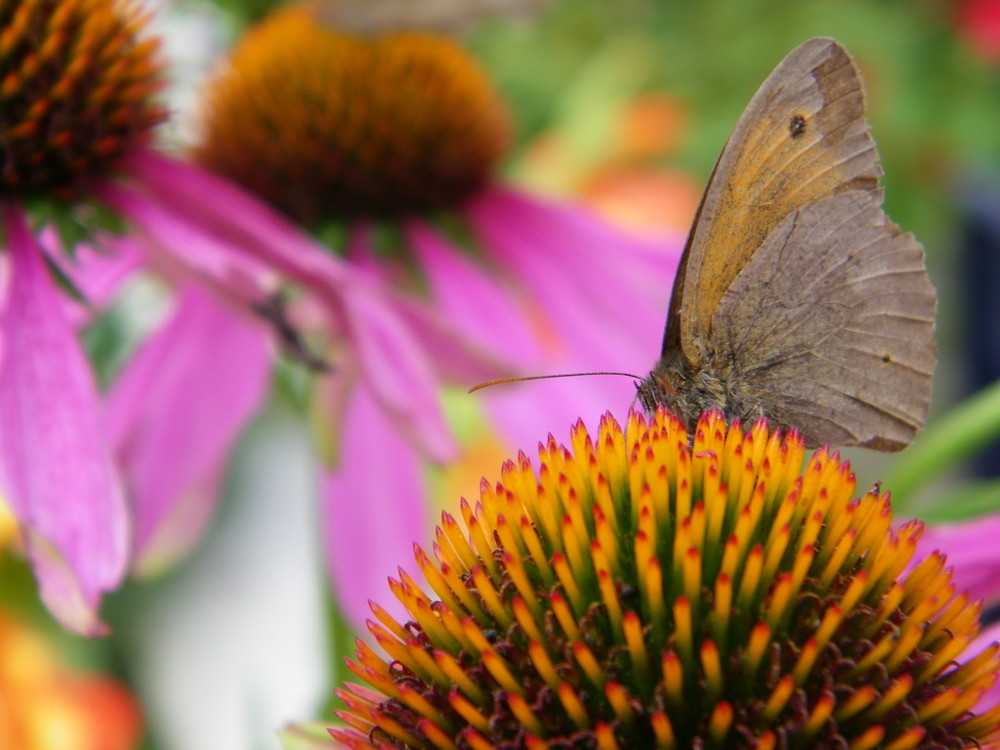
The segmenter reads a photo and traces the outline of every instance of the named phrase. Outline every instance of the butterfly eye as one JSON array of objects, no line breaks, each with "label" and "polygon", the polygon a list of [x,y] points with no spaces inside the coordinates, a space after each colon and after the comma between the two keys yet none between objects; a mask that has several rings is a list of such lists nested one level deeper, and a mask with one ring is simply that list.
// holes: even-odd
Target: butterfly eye
[{"label": "butterfly eye", "polygon": [[806,128],[806,118],[799,114],[792,115],[789,125],[789,131],[792,137],[795,138],[803,134]]},{"label": "butterfly eye", "polygon": [[657,374],[656,381],[663,391],[672,396],[677,396],[678,392],[674,386],[665,378]]}]

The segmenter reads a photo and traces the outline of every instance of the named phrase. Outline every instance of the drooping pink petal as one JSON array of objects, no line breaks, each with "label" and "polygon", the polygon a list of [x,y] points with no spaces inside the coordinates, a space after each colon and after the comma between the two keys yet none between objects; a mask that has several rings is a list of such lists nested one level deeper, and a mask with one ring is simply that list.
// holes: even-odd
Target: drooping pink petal
[{"label": "drooping pink petal", "polygon": [[537,338],[523,312],[515,306],[510,288],[505,288],[488,276],[485,269],[464,257],[431,227],[421,222],[411,221],[406,227],[407,240],[430,287],[430,293],[436,308],[453,321],[458,329],[471,339],[494,348],[508,365],[522,368],[537,364],[541,355]]},{"label": "drooping pink petal", "polygon": [[142,187],[149,190],[159,202],[187,220],[243,248],[245,253],[286,276],[309,286],[325,286],[335,299],[345,286],[365,279],[365,274],[354,272],[342,261],[320,247],[306,235],[271,208],[233,184],[196,165],[175,160],[153,152],[136,150],[128,165],[130,173],[136,175]]},{"label": "drooping pink petal", "polygon": [[345,433],[345,416],[350,405],[358,378],[356,363],[349,358],[343,357],[333,363],[332,369],[322,377],[315,379],[309,411],[311,434],[321,461],[329,467],[338,465],[341,443],[354,437]]},{"label": "drooping pink petal", "polygon": [[[965,663],[1000,641],[1000,621],[996,621],[985,627],[981,632],[979,636],[966,650],[961,659]],[[973,709],[980,712],[990,709],[994,706],[1000,704],[1000,675],[998,678],[984,694]]]},{"label": "drooping pink petal", "polygon": [[412,557],[412,542],[423,542],[429,527],[419,457],[388,421],[365,386],[360,383],[352,395],[344,424],[339,466],[322,477],[322,523],[328,567],[339,605],[354,624],[360,627],[371,614],[367,603],[370,597],[399,617],[405,613],[401,606],[394,610],[386,581],[388,576],[396,576],[399,564]]},{"label": "drooping pink petal", "polygon": [[243,252],[241,248],[203,231],[194,225],[180,220],[167,208],[139,192],[130,191],[109,183],[98,190],[106,202],[136,225],[145,237],[145,242],[137,243],[150,264],[160,275],[180,283],[193,276],[212,286],[216,293],[242,306],[249,312],[253,305],[269,297],[277,288],[277,275],[261,262]]},{"label": "drooping pink petal", "polygon": [[425,354],[400,319],[382,301],[361,291],[345,291],[345,311],[349,316],[349,326],[353,333],[353,343],[362,377],[379,404],[394,420],[397,429],[418,445],[434,460],[447,461],[454,457],[457,449],[443,415],[432,370]]},{"label": "drooping pink petal", "polygon": [[199,538],[215,507],[224,464],[236,439],[260,405],[267,392],[270,360],[267,329],[215,301],[206,290],[189,282],[179,293],[171,318],[142,345],[112,387],[107,402],[107,423],[113,446],[129,486],[135,513],[136,571],[150,575],[173,563]]},{"label": "drooping pink petal", "polygon": [[72,257],[68,257],[56,232],[49,227],[40,234],[39,243],[49,258],[58,264],[61,271],[72,283],[84,298],[83,302],[64,295],[66,314],[72,325],[78,327],[89,322],[96,313],[107,308],[121,288],[143,266],[143,255],[128,238],[109,238],[97,248],[87,245],[78,245],[73,248]]},{"label": "drooping pink petal", "polygon": [[90,636],[106,632],[97,612],[103,595],[119,586],[127,567],[129,552],[129,522],[125,501],[104,436],[98,396],[89,365],[64,314],[62,299],[49,276],[21,209],[5,204],[2,210],[11,261],[10,279],[0,324],[0,468],[3,490],[25,533],[28,552],[46,605],[67,629]]},{"label": "drooping pink petal", "polygon": [[651,267],[649,242],[609,230],[605,224],[581,211],[517,195],[509,190],[498,188],[483,192],[469,208],[469,213],[486,249],[497,264],[507,264],[526,287],[555,327],[567,350],[566,364],[584,359],[590,369],[636,369],[645,372],[658,354],[672,282],[680,252],[680,245],[662,247],[662,264],[657,268]]},{"label": "drooping pink petal", "polygon": [[[128,167],[136,178],[136,190],[147,190],[169,214],[174,224],[183,224],[200,236],[207,236],[302,284],[325,304],[333,331],[341,331],[356,352],[362,377],[369,383],[376,398],[406,434],[421,445],[431,457],[444,459],[455,452],[438,401],[435,373],[403,317],[396,311],[392,296],[374,273],[347,265],[264,204],[228,182],[195,165],[183,163],[149,152],[136,152]],[[100,195],[129,218],[147,222],[152,210],[137,196],[127,200],[114,186],[104,186]],[[136,215],[135,206],[141,206],[144,217]]]},{"label": "drooping pink petal", "polygon": [[[432,248],[428,251],[427,264],[422,263],[433,288],[431,300],[417,297],[405,291],[411,271],[376,257],[372,244],[371,227],[363,222],[353,227],[347,245],[347,256],[353,264],[378,276],[392,287],[387,293],[391,299],[393,308],[411,330],[418,346],[425,353],[437,375],[445,381],[467,387],[487,380],[515,374],[511,366],[513,358],[501,347],[497,346],[497,335],[485,340],[478,336],[479,324],[466,324],[464,307],[473,308],[472,314],[477,322],[490,319],[484,312],[494,300],[497,289],[483,290],[478,279],[472,277],[469,287],[459,288],[467,268],[460,266],[456,274],[449,276],[449,257],[431,267],[439,255]],[[504,340],[510,330],[512,319],[495,308],[491,312],[497,321],[496,329],[504,332]],[[426,234],[431,234],[430,244],[434,244],[436,237],[429,228],[423,227]],[[414,252],[426,251],[426,243],[419,243]],[[475,309],[480,296],[484,297],[481,310]],[[481,273],[474,267],[470,267],[469,274],[473,275]],[[445,304],[440,304],[452,294],[456,297]],[[470,265],[459,258],[457,264]]]},{"label": "drooping pink petal", "polygon": [[428,359],[435,373],[446,382],[467,388],[488,380],[518,374],[510,363],[510,359],[500,356],[500,349],[506,332],[498,328],[497,341],[493,350],[487,350],[487,341],[480,346],[455,326],[455,320],[432,308],[424,301],[400,294],[395,297],[395,308],[405,324],[410,328],[418,346]]},{"label": "drooping pink petal", "polygon": [[983,599],[988,605],[1000,603],[1000,545],[996,542],[1000,536],[1000,513],[959,523],[927,525],[919,543],[919,557],[923,557],[937,549],[947,555],[949,565],[954,567],[954,580],[959,590],[968,590],[973,599]]},{"label": "drooping pink petal", "polygon": [[[617,232],[580,210],[525,197],[500,187],[483,191],[468,207],[468,215],[492,262],[509,270],[527,290],[526,299],[538,305],[536,313],[548,337],[542,373],[625,371],[644,377],[659,355],[670,290],[681,247],[679,242],[655,244]],[[484,392],[485,406],[504,435],[518,448],[533,449],[535,443],[553,424],[572,423],[580,414],[609,410],[623,414],[635,396],[635,384],[631,379],[604,375],[499,386]]]}]

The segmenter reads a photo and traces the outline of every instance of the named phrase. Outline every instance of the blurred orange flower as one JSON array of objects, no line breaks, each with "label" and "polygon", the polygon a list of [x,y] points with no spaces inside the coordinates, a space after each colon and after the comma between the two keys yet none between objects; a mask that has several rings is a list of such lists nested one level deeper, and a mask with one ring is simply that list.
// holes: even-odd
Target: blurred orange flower
[{"label": "blurred orange flower", "polygon": [[643,234],[670,232],[686,232],[690,227],[701,193],[701,184],[691,175],[677,169],[655,165],[675,151],[682,141],[687,129],[687,114],[682,104],[675,98],[663,93],[649,93],[635,97],[620,111],[608,130],[598,151],[589,155],[576,153],[570,140],[559,129],[543,133],[525,151],[522,167],[523,178],[537,189],[558,195],[576,195],[605,218],[618,226]]},{"label": "blurred orange flower", "polygon": [[142,732],[142,719],[137,701],[123,684],[105,675],[78,673],[61,664],[54,648],[39,634],[7,612],[0,610],[0,748],[23,750],[131,750],[138,747]]}]

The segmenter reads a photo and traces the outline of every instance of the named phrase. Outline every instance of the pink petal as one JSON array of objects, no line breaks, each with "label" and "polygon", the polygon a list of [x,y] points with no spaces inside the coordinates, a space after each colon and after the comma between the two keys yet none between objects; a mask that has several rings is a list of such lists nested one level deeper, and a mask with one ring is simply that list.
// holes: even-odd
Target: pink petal
[{"label": "pink petal", "polygon": [[[1000,642],[1000,622],[994,622],[983,630],[975,641],[964,651],[961,661],[966,662],[978,655],[995,643]],[[978,714],[989,710],[1000,703],[1000,674],[998,678],[984,694],[973,709]]]},{"label": "pink petal", "polygon": [[142,345],[113,386],[108,398],[107,418],[111,440],[130,487],[135,511],[137,569],[144,574],[154,573],[173,563],[199,538],[215,506],[225,460],[234,443],[266,395],[269,381],[269,351],[267,329],[219,304],[206,291],[191,283],[181,289],[172,317]]},{"label": "pink petal", "polygon": [[[466,324],[464,312],[458,308],[473,308],[470,313],[481,321],[489,318],[476,308],[476,297],[483,296],[483,310],[499,290],[485,290],[481,285],[493,283],[461,276],[470,282],[469,288],[460,288],[455,275],[448,275],[450,265],[448,257],[433,268],[424,268],[432,278],[436,299],[430,302],[407,293],[401,288],[409,284],[410,269],[402,270],[377,258],[372,245],[370,226],[362,223],[354,227],[349,238],[347,251],[352,263],[380,277],[387,285],[395,285],[388,293],[392,307],[410,329],[419,347],[430,361],[435,373],[443,379],[466,387],[487,380],[514,374],[504,348],[496,346],[495,335],[485,341],[477,336],[477,326]],[[509,330],[509,318],[497,318],[497,330]],[[426,258],[428,264],[435,262],[439,256],[431,247]],[[419,242],[432,231],[425,227],[425,232],[417,234]],[[426,243],[421,242],[416,252],[427,250]],[[443,299],[454,297],[448,306],[440,304]],[[478,268],[470,267],[469,274],[479,274]],[[444,253],[453,254],[451,248],[444,248]],[[493,309],[491,314],[500,315],[499,309]],[[436,235],[432,235],[429,242],[434,244]]]},{"label": "pink petal", "polygon": [[313,441],[321,461],[329,467],[338,464],[341,441],[353,438],[345,432],[345,416],[350,405],[357,381],[356,363],[345,358],[336,362],[332,370],[323,377],[315,379],[309,413],[311,430]]},{"label": "pink petal", "polygon": [[69,278],[84,298],[83,303],[64,295],[64,304],[67,316],[73,326],[77,328],[91,321],[95,313],[107,308],[122,287],[143,265],[143,257],[134,244],[126,240],[108,237],[98,250],[91,246],[79,245],[73,248],[72,257],[68,257],[56,232],[52,229],[47,229],[42,232],[39,243],[48,257],[57,261],[61,271]]},{"label": "pink petal", "polygon": [[[536,301],[540,318],[549,326],[551,340],[539,374],[611,370],[629,372],[643,378],[658,357],[673,276],[682,249],[679,243],[652,244],[615,231],[582,211],[521,196],[508,189],[496,188],[484,191],[468,206],[469,217],[494,263],[507,269],[527,289],[526,299]],[[518,448],[530,449],[555,426],[572,424],[579,416],[597,415],[608,409],[623,415],[635,396],[635,381],[620,376],[591,376],[499,386],[484,392],[485,406],[503,434]]]},{"label": "pink petal", "polygon": [[277,275],[259,261],[247,255],[240,246],[229,243],[202,230],[195,225],[181,220],[170,210],[140,193],[128,191],[116,185],[105,185],[100,192],[105,201],[136,224],[145,236],[146,241],[138,243],[151,264],[159,273],[180,283],[193,276],[212,286],[218,294],[249,309],[254,303],[264,300],[277,289]]},{"label": "pink petal", "polygon": [[1000,546],[996,543],[1000,535],[1000,513],[959,523],[927,525],[920,540],[917,557],[922,558],[936,549],[947,555],[949,565],[954,567],[953,579],[960,591],[968,590],[973,599],[982,599],[988,604],[1000,602]]},{"label": "pink petal", "polygon": [[433,373],[427,358],[400,319],[382,301],[363,290],[345,292],[350,329],[353,333],[354,348],[364,380],[381,406],[393,419],[398,429],[435,460],[446,461],[454,457],[457,450],[441,409]]},{"label": "pink petal", "polygon": [[510,289],[502,286],[488,274],[484,266],[472,263],[428,225],[413,221],[406,228],[407,239],[429,284],[434,305],[444,317],[452,320],[463,335],[495,350],[510,367],[524,367],[538,362],[541,354],[536,338],[523,312],[515,307]]},{"label": "pink petal", "polygon": [[469,207],[469,214],[496,264],[509,267],[543,309],[566,349],[565,364],[579,362],[587,369],[616,369],[637,370],[644,375],[658,355],[673,277],[680,254],[680,246],[661,247],[662,262],[657,269],[650,268],[648,243],[608,229],[606,225],[580,211],[528,199],[509,191],[497,189],[485,192]]},{"label": "pink petal", "polygon": [[[616,277],[622,277],[633,292],[658,301],[665,295],[669,297],[673,279],[686,238],[680,234],[666,234],[654,237],[641,237],[608,223],[591,211],[575,204],[545,199],[529,195],[509,186],[494,185],[478,193],[470,208],[471,215],[483,214],[500,218],[507,214],[509,224],[513,220],[527,222],[526,231],[547,235],[557,246],[565,259],[580,261],[586,259],[613,270]],[[665,279],[668,287],[662,288]]]},{"label": "pink petal", "polygon": [[429,361],[435,373],[445,381],[467,388],[485,381],[516,374],[509,361],[505,361],[502,350],[503,331],[499,326],[493,350],[489,349],[486,341],[479,345],[458,328],[454,319],[445,316],[442,311],[433,310],[424,301],[400,295],[395,298],[395,309],[412,332],[417,345]]},{"label": "pink petal", "polygon": [[322,521],[328,567],[339,605],[354,624],[360,627],[371,614],[367,604],[369,597],[396,616],[405,617],[403,608],[393,598],[386,583],[388,576],[395,576],[398,566],[410,566],[413,541],[423,541],[429,529],[421,469],[417,455],[385,419],[367,388],[360,386],[354,392],[346,418],[339,468],[322,477]]},{"label": "pink petal", "polygon": [[67,628],[85,635],[99,635],[107,630],[97,617],[102,595],[120,585],[129,557],[129,529],[127,508],[104,438],[98,396],[89,365],[65,316],[62,298],[53,284],[21,210],[6,204],[2,210],[11,259],[11,277],[2,317],[0,372],[0,465],[5,495],[25,531],[29,554],[45,604]]},{"label": "pink petal", "polygon": [[245,253],[279,272],[307,285],[316,287],[325,286],[335,297],[345,285],[355,283],[365,275],[351,271],[344,262],[325,250],[273,209],[235,185],[196,165],[179,161],[148,151],[135,153],[129,164],[131,171],[139,180],[143,188],[150,190],[160,203],[203,229],[242,247]]},{"label": "pink petal", "polygon": [[[363,375],[380,404],[388,411],[407,435],[422,445],[431,457],[443,459],[455,453],[438,401],[436,375],[379,279],[367,271],[347,265],[258,200],[224,180],[199,167],[169,159],[150,152],[140,152],[131,159],[130,167],[140,189],[148,190],[167,211],[173,223],[202,237],[209,237],[230,248],[237,248],[254,260],[301,283],[324,302],[334,331],[342,331],[356,351]],[[154,210],[136,194],[130,198],[111,185],[102,188],[102,197],[131,219],[146,223]],[[176,249],[165,241],[163,246],[172,254]]]}]

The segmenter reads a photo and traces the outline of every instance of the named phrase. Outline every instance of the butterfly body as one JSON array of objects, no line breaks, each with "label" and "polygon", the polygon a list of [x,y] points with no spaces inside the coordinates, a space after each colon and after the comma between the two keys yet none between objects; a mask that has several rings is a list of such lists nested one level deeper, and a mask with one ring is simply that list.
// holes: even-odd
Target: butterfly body
[{"label": "butterfly body", "polygon": [[908,444],[927,416],[934,359],[933,324],[936,299],[924,267],[922,246],[909,234],[905,234],[882,212],[878,178],[882,173],[864,115],[864,97],[857,65],[835,40],[816,38],[793,50],[760,87],[731,135],[709,180],[675,279],[661,357],[639,389],[638,398],[648,411],[663,403],[692,426],[702,410],[713,407],[745,423],[764,415],[775,427],[800,430],[809,444],[859,445],[896,451]]},{"label": "butterfly body", "polygon": [[647,412],[653,412],[658,404],[683,417],[690,431],[701,412],[714,408],[723,413],[728,423],[738,418],[745,425],[764,415],[762,396],[746,378],[742,377],[740,371],[716,356],[709,357],[716,365],[709,367],[696,367],[682,357],[670,355],[661,358],[647,377],[638,387],[638,398]]}]

